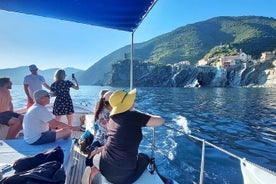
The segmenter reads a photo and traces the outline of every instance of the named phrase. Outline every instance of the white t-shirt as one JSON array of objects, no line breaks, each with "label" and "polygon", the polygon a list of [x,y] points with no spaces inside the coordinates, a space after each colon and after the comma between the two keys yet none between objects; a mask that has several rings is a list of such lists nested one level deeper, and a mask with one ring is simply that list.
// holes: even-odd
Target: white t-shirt
[{"label": "white t-shirt", "polygon": [[24,139],[27,143],[31,144],[38,140],[41,136],[41,133],[49,130],[49,126],[48,122],[54,118],[51,114],[47,109],[47,108],[39,104],[35,104],[29,108],[27,112],[24,116],[23,123],[23,127]]},{"label": "white t-shirt", "polygon": [[33,93],[37,90],[42,89],[42,84],[46,82],[45,81],[44,77],[40,75],[35,75],[31,74],[24,77],[24,85],[27,84],[28,86],[28,90],[30,95],[32,99],[34,99],[33,97]]}]

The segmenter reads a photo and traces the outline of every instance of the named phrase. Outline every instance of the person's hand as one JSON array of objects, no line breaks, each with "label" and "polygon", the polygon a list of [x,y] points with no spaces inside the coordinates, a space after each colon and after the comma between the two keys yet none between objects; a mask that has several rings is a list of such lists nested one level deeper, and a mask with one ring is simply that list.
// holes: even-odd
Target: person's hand
[{"label": "person's hand", "polygon": [[100,147],[96,147],[91,153],[89,157],[90,159],[94,156],[102,151],[103,147],[104,146]]},{"label": "person's hand", "polygon": [[29,103],[33,103],[35,101],[30,97],[28,95],[28,101]]},{"label": "person's hand", "polygon": [[54,94],[56,93],[50,92],[50,96],[52,97],[56,97],[58,95]]},{"label": "person's hand", "polygon": [[79,126],[73,126],[72,125],[71,130],[76,131],[80,131],[81,129],[81,127]]}]

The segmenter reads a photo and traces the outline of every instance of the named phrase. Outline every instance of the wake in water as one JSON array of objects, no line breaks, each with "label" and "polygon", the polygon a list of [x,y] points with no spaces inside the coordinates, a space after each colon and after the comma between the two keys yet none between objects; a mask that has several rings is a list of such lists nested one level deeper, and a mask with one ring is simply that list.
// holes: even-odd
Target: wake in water
[{"label": "wake in water", "polygon": [[175,122],[176,122],[177,125],[183,128],[183,130],[185,134],[190,135],[191,133],[191,131],[188,126],[189,124],[188,119],[187,121],[186,117],[182,116],[177,116],[173,119],[171,120]]}]

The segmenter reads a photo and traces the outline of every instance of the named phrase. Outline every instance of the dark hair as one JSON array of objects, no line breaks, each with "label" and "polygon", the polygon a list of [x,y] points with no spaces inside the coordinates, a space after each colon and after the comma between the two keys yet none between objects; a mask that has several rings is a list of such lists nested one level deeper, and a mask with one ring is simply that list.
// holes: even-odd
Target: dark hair
[{"label": "dark hair", "polygon": [[104,98],[103,97],[105,94],[106,93],[110,90],[107,89],[102,89],[99,94],[100,98]]},{"label": "dark hair", "polygon": [[11,82],[9,77],[1,77],[0,80],[0,87],[2,87],[6,84],[10,82]]},{"label": "dark hair", "polygon": [[101,98],[100,99],[97,103],[95,111],[94,122],[95,122],[99,119],[99,115],[102,110],[104,109],[105,105],[105,100],[103,97]]}]

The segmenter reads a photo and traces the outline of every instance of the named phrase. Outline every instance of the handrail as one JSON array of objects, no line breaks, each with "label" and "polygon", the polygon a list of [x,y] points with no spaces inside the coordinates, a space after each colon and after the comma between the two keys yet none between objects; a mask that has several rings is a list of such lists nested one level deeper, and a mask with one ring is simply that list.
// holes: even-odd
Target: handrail
[{"label": "handrail", "polygon": [[203,184],[204,177],[203,179],[204,174],[204,170],[205,154],[205,150],[206,144],[228,155],[234,158],[240,160],[238,161],[243,161],[245,160],[250,163],[262,170],[276,176],[276,172],[273,171],[263,167],[255,163],[251,162],[247,160],[245,159],[247,158],[242,158],[224,149],[213,144],[209,142],[204,139],[200,138],[190,134],[188,134],[183,131],[178,130],[167,125],[163,125],[163,126],[172,130],[176,132],[178,132],[188,136],[198,141],[202,142],[202,147],[201,164],[200,180],[200,184]]},{"label": "handrail", "polygon": [[[216,149],[234,158],[240,160],[238,161],[243,161],[245,160],[255,166],[262,170],[267,172],[271,174],[276,176],[276,172],[273,171],[263,167],[255,163],[251,162],[247,160],[245,159],[247,158],[242,158],[228,151],[213,144],[209,142],[204,139],[202,139],[192,135],[187,135],[190,137],[197,140],[201,141],[204,145],[205,148],[205,144],[207,144]],[[203,154],[203,151],[202,152]]]}]

